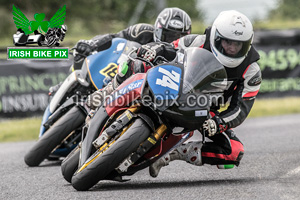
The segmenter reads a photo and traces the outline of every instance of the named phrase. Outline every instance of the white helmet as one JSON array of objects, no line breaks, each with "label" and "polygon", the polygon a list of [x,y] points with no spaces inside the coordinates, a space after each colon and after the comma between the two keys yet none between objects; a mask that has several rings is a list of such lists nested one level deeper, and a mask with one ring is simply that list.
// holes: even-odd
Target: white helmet
[{"label": "white helmet", "polygon": [[[247,55],[247,54],[250,49],[253,39],[253,27],[250,21],[246,16],[239,12],[234,10],[225,11],[221,12],[215,20],[213,24],[211,29],[210,40],[211,49],[213,53],[219,62],[223,65],[227,67],[232,68],[236,67],[241,64]],[[229,41],[233,41],[237,42],[242,45],[242,46],[238,53],[233,56],[226,53],[221,43],[222,40]]]}]

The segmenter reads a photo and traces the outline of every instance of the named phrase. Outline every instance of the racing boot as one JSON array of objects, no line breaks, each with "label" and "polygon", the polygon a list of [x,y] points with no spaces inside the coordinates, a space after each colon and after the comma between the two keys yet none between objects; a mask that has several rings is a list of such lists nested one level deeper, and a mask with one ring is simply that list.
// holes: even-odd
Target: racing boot
[{"label": "racing boot", "polygon": [[191,164],[198,165],[196,166],[201,166],[202,164],[201,151],[202,146],[202,142],[197,142],[193,141],[195,142],[191,142],[184,144],[183,144],[176,149],[167,155],[164,156],[159,159],[151,165],[150,164],[149,170],[150,176],[155,177],[153,178],[157,177],[161,168],[168,165],[171,161],[176,160],[183,160]]}]

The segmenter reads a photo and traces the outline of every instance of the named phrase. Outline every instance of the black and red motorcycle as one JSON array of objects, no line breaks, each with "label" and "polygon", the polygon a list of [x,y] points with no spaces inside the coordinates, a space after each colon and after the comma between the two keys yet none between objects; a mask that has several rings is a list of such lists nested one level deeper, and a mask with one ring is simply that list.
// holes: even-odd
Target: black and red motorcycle
[{"label": "black and red motorcycle", "polygon": [[[218,103],[227,84],[227,77],[225,69],[215,58],[211,52],[198,48],[190,48],[184,51],[178,51],[176,59],[153,67],[146,73],[139,73],[132,76],[120,85],[105,102],[103,106],[99,107],[91,121],[83,141],[79,148],[75,150],[66,158],[62,166],[63,176],[68,171],[73,175],[71,182],[73,187],[77,190],[88,190],[100,181],[105,179],[116,180],[122,180],[122,176],[132,175],[136,172],[149,166],[159,158],[174,149],[192,136],[194,130],[201,130],[202,125],[209,117],[211,102]],[[68,167],[63,170],[63,165]]]}]

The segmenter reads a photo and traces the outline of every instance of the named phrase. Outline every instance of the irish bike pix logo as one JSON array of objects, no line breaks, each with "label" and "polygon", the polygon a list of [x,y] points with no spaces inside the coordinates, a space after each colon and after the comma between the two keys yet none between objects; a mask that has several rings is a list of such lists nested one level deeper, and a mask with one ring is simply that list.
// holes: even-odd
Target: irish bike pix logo
[{"label": "irish bike pix logo", "polygon": [[69,59],[69,48],[59,47],[61,43],[64,39],[67,31],[67,26],[64,24],[66,16],[66,5],[59,8],[49,21],[46,21],[45,18],[46,17],[44,13],[35,13],[33,17],[35,20],[30,21],[20,9],[13,4],[13,19],[17,29],[17,32],[13,36],[13,42],[15,46],[25,46],[23,47],[7,47],[7,60],[16,59],[24,59],[47,60],[52,60]]},{"label": "irish bike pix logo", "polygon": [[28,19],[22,12],[22,11],[13,4],[13,19],[17,29],[17,32],[13,36],[13,42],[15,46],[25,46],[28,44],[36,44],[39,46],[49,46],[47,47],[55,46],[59,46],[62,41],[63,41],[67,31],[67,27],[64,23],[66,15],[66,5],[62,6],[53,16],[49,21],[45,21],[45,13],[38,13],[34,14],[34,20],[30,21]]}]

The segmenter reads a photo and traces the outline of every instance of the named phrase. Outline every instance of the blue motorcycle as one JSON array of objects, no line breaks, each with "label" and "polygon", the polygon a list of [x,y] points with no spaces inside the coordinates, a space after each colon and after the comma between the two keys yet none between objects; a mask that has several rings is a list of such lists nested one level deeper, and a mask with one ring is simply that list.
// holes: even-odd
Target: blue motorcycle
[{"label": "blue motorcycle", "polygon": [[60,157],[64,157],[70,153],[78,144],[81,139],[81,128],[83,127],[85,119],[90,109],[86,107],[84,103],[88,95],[105,86],[105,81],[110,80],[114,77],[117,72],[117,65],[127,60],[127,54],[133,49],[137,49],[140,45],[138,43],[119,38],[114,38],[109,48],[89,56],[84,59],[82,66],[80,70],[74,70],[59,87],[53,96],[49,104],[44,113],[38,140],[34,145],[26,154],[24,159],[26,164],[29,166],[37,166],[45,159],[57,159]]}]

